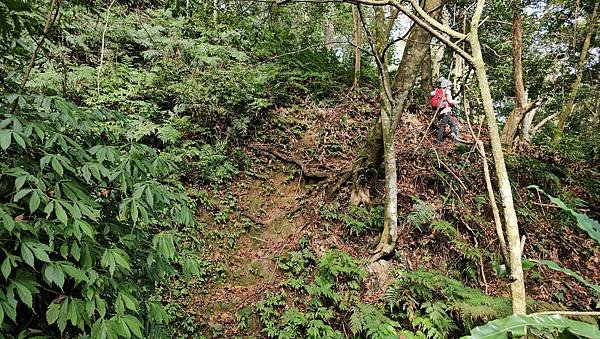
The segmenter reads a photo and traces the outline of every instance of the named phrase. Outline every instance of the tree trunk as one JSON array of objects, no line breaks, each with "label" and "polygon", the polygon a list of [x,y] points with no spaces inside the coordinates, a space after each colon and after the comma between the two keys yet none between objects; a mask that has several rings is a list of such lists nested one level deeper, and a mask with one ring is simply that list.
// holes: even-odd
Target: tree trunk
[{"label": "tree trunk", "polygon": [[570,94],[567,103],[558,118],[557,130],[551,143],[553,147],[556,147],[560,141],[566,124],[574,109],[574,104],[583,75],[584,68],[586,63],[592,35],[594,33],[599,3],[600,2],[596,1],[592,14],[588,23],[588,28],[584,42],[581,51],[579,60],[576,71],[576,79],[572,86]]},{"label": "tree trunk", "polygon": [[526,144],[530,144],[532,135],[531,133],[531,129],[533,121],[534,118],[537,111],[537,109],[533,109],[528,112],[525,115],[522,122],[522,126],[520,131],[520,135],[521,141],[525,143]]},{"label": "tree trunk", "polygon": [[325,48],[329,50],[333,50],[334,30],[334,28],[332,18],[332,5],[328,3],[327,5],[326,3],[326,9],[324,25],[324,44]]},{"label": "tree trunk", "polygon": [[493,103],[488,82],[480,44],[478,36],[478,26],[481,14],[483,8],[484,0],[478,0],[477,6],[471,24],[471,29],[468,38],[471,48],[475,71],[479,85],[488,127],[489,135],[500,194],[504,209],[504,216],[509,250],[511,274],[511,291],[514,314],[526,314],[526,300],[522,265],[521,260],[521,248],[518,224],[510,183],[506,167],[495,115],[493,107]]},{"label": "tree trunk", "polygon": [[[432,58],[432,78],[433,82],[437,82],[440,77],[440,68],[445,52],[446,46],[438,41],[438,45],[433,49]],[[447,11],[442,10],[441,17],[441,24],[448,24],[449,19]]]},{"label": "tree trunk", "polygon": [[359,84],[360,80],[361,68],[361,50],[360,48],[362,40],[362,30],[359,13],[358,12],[358,5],[352,7],[354,36],[354,42],[355,46],[354,55],[354,80],[352,88],[357,88]]},{"label": "tree trunk", "polygon": [[513,23],[513,74],[515,86],[515,104],[514,108],[506,122],[501,137],[501,141],[507,150],[511,150],[518,129],[525,115],[527,103],[527,99],[523,83],[522,70],[522,33],[521,10],[521,0],[515,0]]},{"label": "tree trunk", "polygon": [[218,16],[218,12],[219,0],[213,0],[213,21],[216,22],[217,22]]},{"label": "tree trunk", "polygon": [[[429,44],[431,40],[431,36],[426,30],[419,26],[415,25],[408,36],[407,42],[393,83],[391,87],[394,94],[393,100],[391,120],[391,130],[395,131],[407,103],[408,95],[417,77],[420,62],[427,52]],[[381,127],[381,121],[378,120],[368,134],[367,139],[356,160],[353,167],[354,179],[354,185],[362,186],[364,182],[357,182],[357,179],[366,179],[365,171],[376,168],[383,162],[383,137]],[[425,3],[425,10],[430,11],[438,9],[430,15],[437,19],[441,12],[440,6],[442,0],[430,0]]]},{"label": "tree trunk", "polygon": [[396,244],[398,231],[397,226],[397,180],[396,153],[394,139],[394,131],[392,118],[394,113],[392,88],[390,82],[385,50],[389,37],[389,31],[386,26],[384,11],[383,7],[375,7],[375,31],[376,39],[374,48],[375,56],[380,75],[379,97],[380,99],[380,119],[382,136],[385,177],[384,227],[381,234],[379,243],[376,248],[372,251],[373,255],[370,261],[375,261],[383,256],[392,252]]},{"label": "tree trunk", "polygon": [[430,92],[433,91],[432,65],[431,45],[427,45],[427,50],[422,60],[420,68],[421,68],[421,82],[420,86],[424,93],[425,102],[427,102],[430,96]]}]

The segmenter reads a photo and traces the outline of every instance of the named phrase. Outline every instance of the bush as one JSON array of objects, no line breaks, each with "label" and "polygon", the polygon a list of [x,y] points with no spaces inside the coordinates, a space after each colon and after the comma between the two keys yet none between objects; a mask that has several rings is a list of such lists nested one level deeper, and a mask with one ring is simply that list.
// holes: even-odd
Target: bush
[{"label": "bush", "polygon": [[0,244],[2,248],[0,298],[0,323],[5,333],[24,331],[23,323],[57,338],[59,332],[90,334],[94,337],[115,336],[142,336],[145,325],[165,323],[168,319],[160,303],[149,300],[155,281],[175,271],[181,265],[187,273],[198,273],[198,262],[195,257],[177,251],[177,240],[173,231],[179,224],[194,224],[194,205],[181,190],[163,183],[173,168],[173,164],[154,148],[129,140],[125,137],[133,122],[117,113],[97,110],[84,110],[57,97],[9,95],[0,99],[0,220]]}]

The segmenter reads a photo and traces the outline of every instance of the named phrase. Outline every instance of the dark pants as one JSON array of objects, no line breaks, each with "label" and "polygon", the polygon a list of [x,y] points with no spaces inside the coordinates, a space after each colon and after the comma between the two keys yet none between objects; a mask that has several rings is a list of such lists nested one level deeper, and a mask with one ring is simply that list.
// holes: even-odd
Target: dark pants
[{"label": "dark pants", "polygon": [[453,119],[451,119],[451,112],[442,115],[440,120],[439,123],[440,123],[437,136],[437,141],[440,142],[442,141],[446,125],[450,124],[452,132],[455,136],[456,137],[458,137],[459,132],[459,128],[457,122]]}]

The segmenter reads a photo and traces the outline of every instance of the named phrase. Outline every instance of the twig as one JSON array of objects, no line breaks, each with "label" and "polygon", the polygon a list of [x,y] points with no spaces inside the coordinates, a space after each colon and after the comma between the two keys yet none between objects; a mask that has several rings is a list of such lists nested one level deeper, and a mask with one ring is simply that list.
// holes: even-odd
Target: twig
[{"label": "twig", "polygon": [[462,181],[441,159],[437,159],[439,160],[439,164],[440,162],[446,170],[448,170],[452,175],[461,185],[466,192],[467,188],[465,184]]},{"label": "twig", "polygon": [[248,236],[251,238],[258,241],[266,243],[269,242],[265,240],[254,236]]},{"label": "twig", "polygon": [[[28,67],[22,80],[19,87],[18,95],[22,95],[24,92],[26,83],[28,80],[33,67],[37,56],[51,28],[55,22],[59,12],[59,0],[53,0],[48,11],[45,25],[43,30],[42,35],[31,57]],[[16,110],[18,100],[15,100],[12,106],[11,110],[11,114],[14,114]]]},{"label": "twig", "polygon": [[427,135],[431,126],[438,115],[439,109],[441,107],[438,107],[435,114],[433,115],[431,120],[428,125],[426,129],[423,133],[423,135],[418,144],[415,148],[413,152],[413,156],[419,148],[423,141]]}]

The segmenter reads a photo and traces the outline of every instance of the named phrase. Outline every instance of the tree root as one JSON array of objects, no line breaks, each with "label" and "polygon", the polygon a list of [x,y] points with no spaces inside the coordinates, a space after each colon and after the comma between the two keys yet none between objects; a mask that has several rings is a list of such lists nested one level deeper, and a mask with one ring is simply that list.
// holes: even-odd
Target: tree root
[{"label": "tree root", "polygon": [[395,243],[379,242],[379,243],[375,249],[375,250],[371,251],[372,256],[369,260],[370,262],[374,262],[386,256],[391,254],[394,251],[395,247]]},{"label": "tree root", "polygon": [[311,179],[320,181],[328,178],[331,176],[325,172],[316,171],[308,169],[304,163],[299,160],[295,158],[281,153],[275,150],[272,150],[265,147],[252,145],[248,147],[261,152],[270,154],[283,161],[289,163],[297,165],[301,170],[302,175],[307,179]]}]

